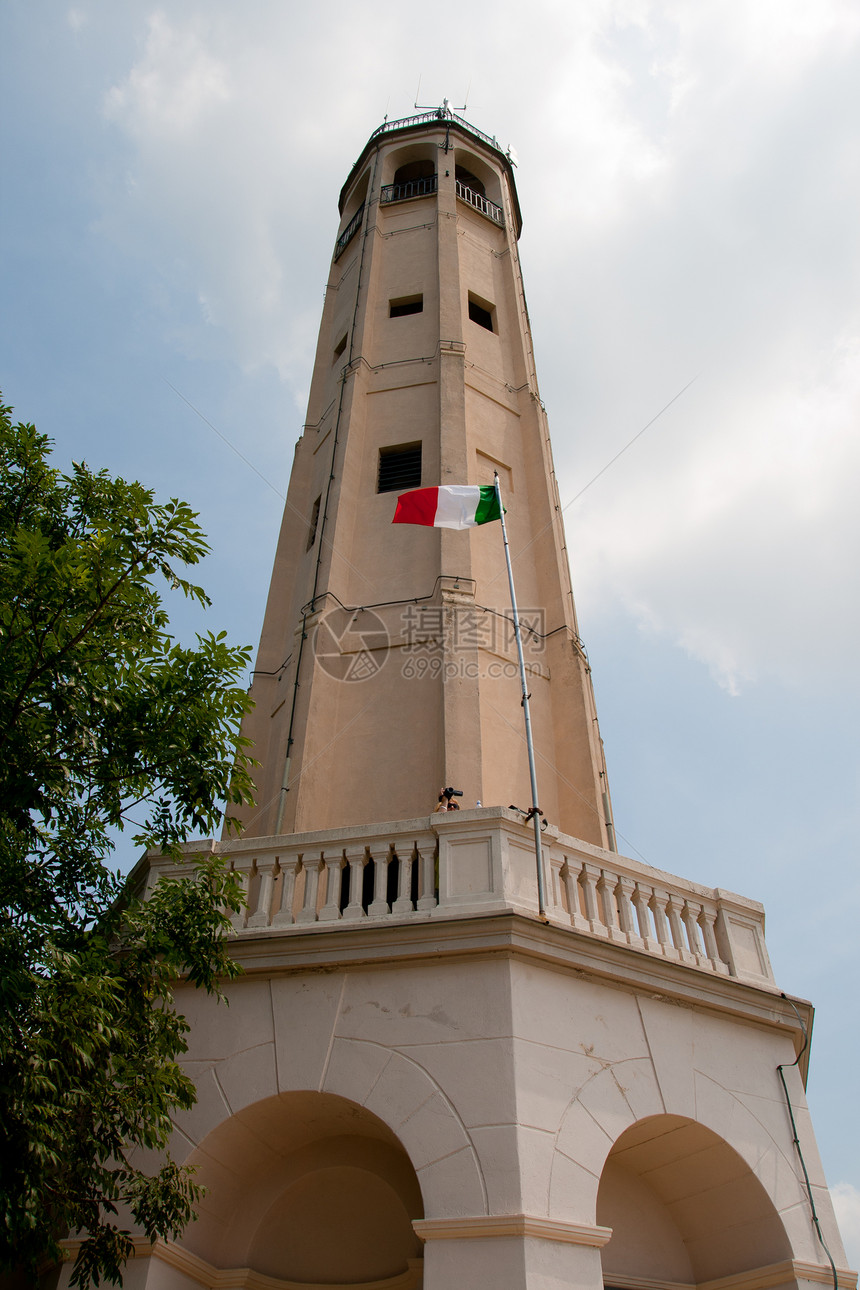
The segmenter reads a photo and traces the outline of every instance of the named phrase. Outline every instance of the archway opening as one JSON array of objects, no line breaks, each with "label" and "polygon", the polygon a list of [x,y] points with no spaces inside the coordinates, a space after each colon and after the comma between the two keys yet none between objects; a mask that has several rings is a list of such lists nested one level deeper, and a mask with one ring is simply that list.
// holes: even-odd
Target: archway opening
[{"label": "archway opening", "polygon": [[390,1129],[373,1114],[341,1097],[313,1092],[294,1092],[256,1102],[222,1123],[203,1140],[190,1158],[207,1193],[198,1209],[198,1219],[186,1232],[182,1245],[215,1269],[250,1269],[257,1274],[283,1281],[332,1286],[382,1282],[405,1273],[423,1253],[411,1223],[424,1215],[418,1178],[404,1149]]},{"label": "archway opening", "polygon": [[408,162],[398,167],[394,175],[393,181],[395,185],[405,185],[417,181],[433,178],[436,174],[432,159],[420,159]]},{"label": "archway opening", "polygon": [[662,1114],[639,1121],[620,1136],[606,1160],[598,1192],[597,1222],[613,1229],[612,1238],[602,1252],[604,1284],[608,1287],[636,1278],[691,1284],[752,1271],[791,1257],[791,1247],[781,1220],[766,1190],[741,1156],[724,1140],[704,1126],[683,1117]]}]

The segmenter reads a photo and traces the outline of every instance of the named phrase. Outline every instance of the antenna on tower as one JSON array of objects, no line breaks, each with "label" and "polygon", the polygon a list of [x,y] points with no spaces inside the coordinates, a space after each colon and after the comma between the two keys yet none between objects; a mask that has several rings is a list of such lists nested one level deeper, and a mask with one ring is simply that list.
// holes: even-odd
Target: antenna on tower
[{"label": "antenna on tower", "polygon": [[451,119],[458,112],[465,111],[465,106],[454,108],[447,97],[444,97],[441,105],[421,105],[416,101],[414,105],[415,109],[419,111],[435,111],[437,115],[440,119]]}]

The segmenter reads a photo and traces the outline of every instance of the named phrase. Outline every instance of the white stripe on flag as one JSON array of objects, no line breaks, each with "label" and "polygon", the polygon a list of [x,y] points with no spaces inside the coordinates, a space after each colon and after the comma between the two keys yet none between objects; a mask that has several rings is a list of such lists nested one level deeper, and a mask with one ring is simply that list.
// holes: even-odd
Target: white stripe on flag
[{"label": "white stripe on flag", "polygon": [[475,517],[480,499],[480,486],[439,486],[436,515],[434,526],[455,529],[463,529],[477,525]]}]

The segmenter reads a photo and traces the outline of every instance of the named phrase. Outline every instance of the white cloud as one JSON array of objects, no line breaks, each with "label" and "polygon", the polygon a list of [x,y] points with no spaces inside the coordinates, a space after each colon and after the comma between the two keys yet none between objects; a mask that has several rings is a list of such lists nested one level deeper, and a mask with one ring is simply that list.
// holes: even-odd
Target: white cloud
[{"label": "white cloud", "polygon": [[108,117],[121,121],[132,136],[151,148],[156,141],[175,144],[177,137],[192,137],[216,110],[235,96],[226,62],[212,55],[206,47],[207,25],[196,21],[184,27],[171,23],[162,11],[151,16],[143,55],[122,84],[111,88],[105,101]]},{"label": "white cloud", "polygon": [[640,460],[621,464],[586,496],[571,522],[585,578],[579,590],[597,607],[620,599],[649,629],[664,634],[709,667],[721,684],[735,693],[748,681],[765,676],[793,685],[833,668],[843,677],[853,668],[860,636],[857,599],[852,590],[860,530],[853,482],[860,472],[860,440],[855,430],[860,402],[860,345],[853,339],[835,342],[830,354],[784,380],[779,388],[747,391],[746,405],[733,406],[722,397],[716,417],[702,407],[715,392],[703,381],[685,396],[694,407],[677,406],[669,427],[654,426],[655,445],[630,449]]},{"label": "white cloud", "polygon": [[860,1268],[860,1188],[846,1182],[840,1182],[829,1188],[849,1264],[854,1269]]},{"label": "white cloud", "polygon": [[[850,105],[857,73],[858,15],[843,4],[826,5],[820,16],[797,4],[767,15],[721,6],[653,6],[638,54],[621,28],[608,29],[604,57],[623,60],[639,74],[615,79],[614,115],[649,133],[661,164],[637,171],[620,156],[625,183],[619,207],[598,178],[594,210],[583,216],[570,191],[566,193],[567,222],[553,228],[540,199],[547,169],[530,183],[529,213],[538,213],[537,251],[525,250],[539,272],[528,279],[541,341],[538,354],[564,496],[572,496],[694,375],[700,380],[571,511],[579,599],[594,613],[624,605],[646,630],[659,632],[698,659],[733,693],[761,677],[795,685],[837,668],[837,685],[852,675],[860,630],[852,588],[860,534],[850,482],[860,464],[857,425],[860,408],[860,244],[853,212],[860,196]],[[641,101],[645,55],[655,89]],[[609,141],[624,135],[611,124]],[[590,185],[588,167],[576,179]]]}]

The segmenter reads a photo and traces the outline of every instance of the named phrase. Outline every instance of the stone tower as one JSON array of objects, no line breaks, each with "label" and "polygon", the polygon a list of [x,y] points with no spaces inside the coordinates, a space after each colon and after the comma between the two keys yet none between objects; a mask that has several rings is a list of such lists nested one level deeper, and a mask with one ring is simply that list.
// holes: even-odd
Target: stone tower
[{"label": "stone tower", "polygon": [[528,770],[503,550],[498,527],[476,533],[390,527],[398,491],[425,485],[490,483],[500,475],[525,635],[542,809],[564,830],[599,846],[608,845],[609,802],[587,661],[578,637],[546,418],[539,396],[517,245],[521,223],[511,163],[492,140],[444,113],[379,130],[369,140],[340,193],[341,224],[326,292],[306,425],[298,442],[252,690],[257,705],[247,727],[259,760],[257,807],[245,820],[248,834],[264,835],[404,818],[432,811],[441,785],[457,786],[468,804],[504,805],[529,801]]},{"label": "stone tower", "polygon": [[[140,1246],[126,1284],[164,1288],[431,1290],[746,1290],[857,1284],[847,1268],[803,1096],[812,1006],[779,993],[767,956],[762,906],[617,855],[588,672],[576,628],[545,420],[538,394],[517,251],[520,217],[509,158],[445,106],[439,112],[385,124],[372,135],[345,184],[308,413],[293,472],[254,682],[259,802],[239,843],[199,843],[187,851],[224,850],[247,890],[247,908],[235,920],[234,953],[246,974],[230,985],[228,1010],[181,985],[177,1004],[191,1024],[187,1059],[200,1099],[175,1125],[173,1155],[194,1165],[207,1194],[181,1242]],[[396,492],[424,484],[488,482],[498,470],[506,500],[532,692],[547,896],[545,917],[538,909],[534,841],[519,811],[529,792],[498,525],[469,533],[391,527]],[[464,791],[460,812],[431,813],[441,784]],[[144,868],[150,885],[172,867],[154,855]]]}]

